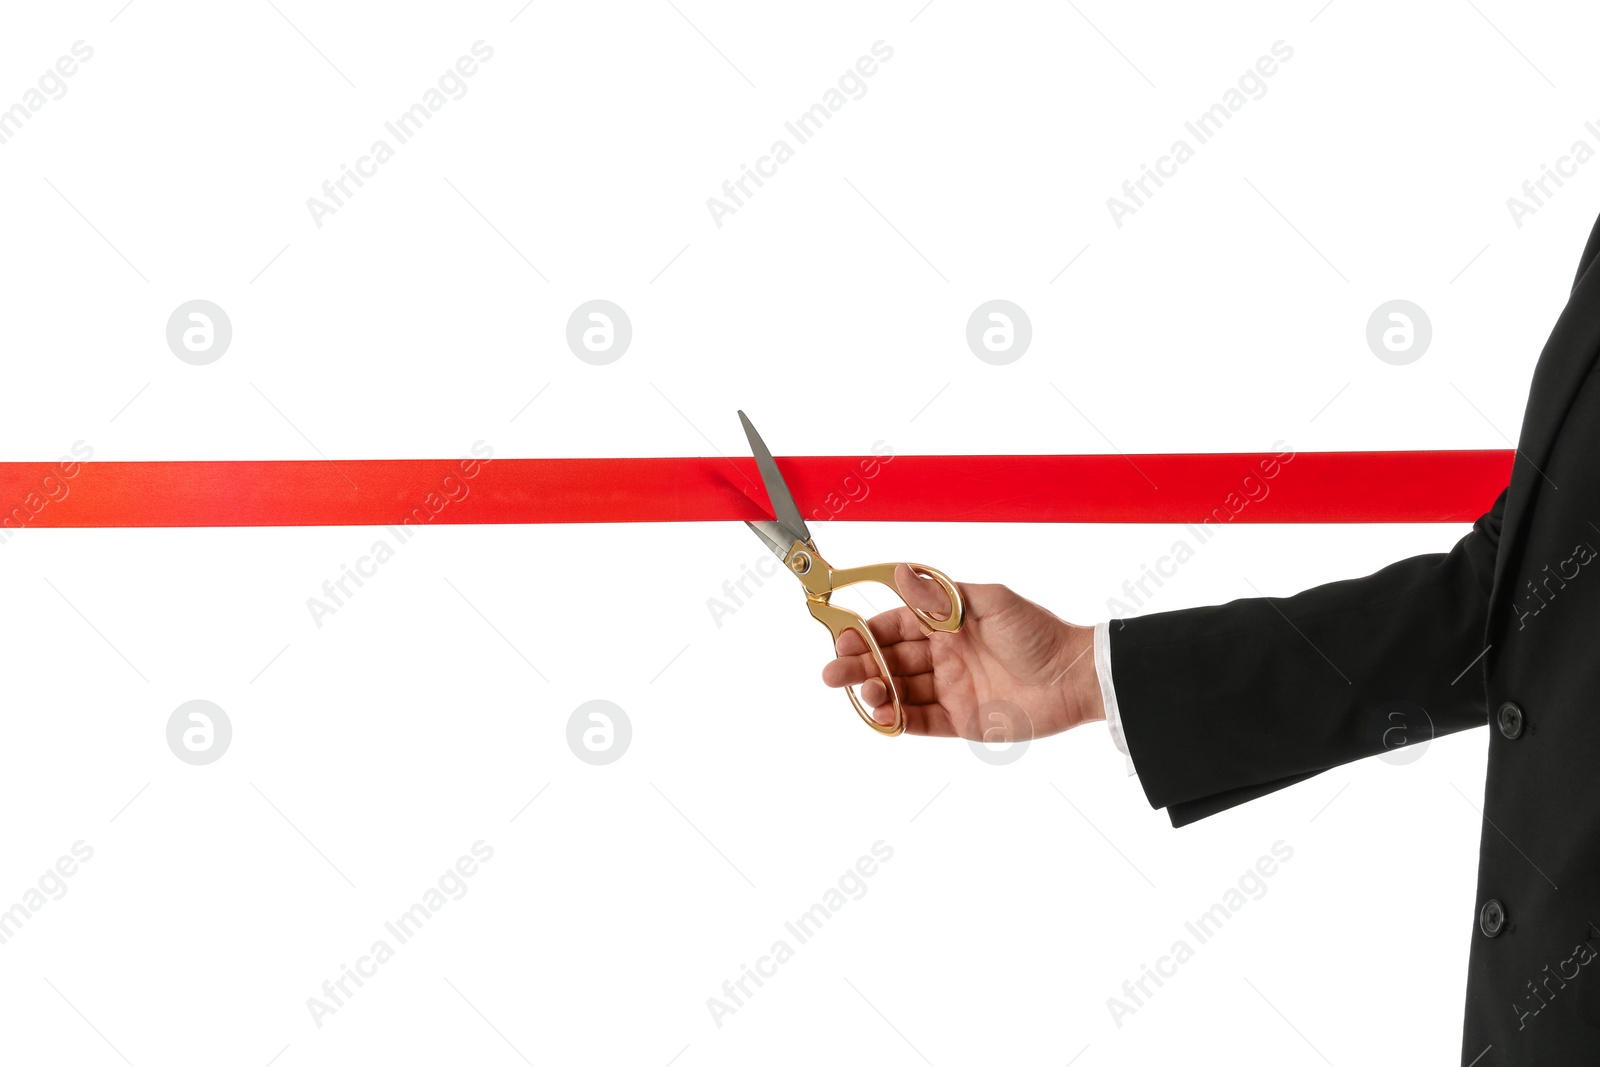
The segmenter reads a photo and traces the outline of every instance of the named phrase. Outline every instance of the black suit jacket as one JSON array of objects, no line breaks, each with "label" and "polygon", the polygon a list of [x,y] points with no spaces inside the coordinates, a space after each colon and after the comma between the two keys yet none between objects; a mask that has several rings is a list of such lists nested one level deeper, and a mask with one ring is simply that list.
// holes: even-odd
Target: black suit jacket
[{"label": "black suit jacket", "polygon": [[1487,725],[1490,746],[1475,910],[1459,918],[1472,939],[1461,1063],[1526,1065],[1600,1063],[1600,377],[1593,373],[1600,337],[1599,221],[1583,251],[1576,283],[1536,366],[1510,484],[1451,551],[1405,559],[1366,577],[1326,585],[1286,598],[1251,599],[1130,619],[1111,627],[1112,674],[1127,743],[1147,799],[1181,826],[1401,742]]}]

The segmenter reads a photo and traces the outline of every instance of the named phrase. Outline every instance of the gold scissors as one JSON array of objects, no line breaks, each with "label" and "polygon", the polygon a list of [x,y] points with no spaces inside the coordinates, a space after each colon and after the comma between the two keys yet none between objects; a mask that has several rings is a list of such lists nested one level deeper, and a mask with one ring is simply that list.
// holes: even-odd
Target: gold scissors
[{"label": "gold scissors", "polygon": [[[834,590],[865,582],[879,583],[900,596],[894,578],[897,565],[892,563],[836,570],[821,556],[770,452],[742,410],[739,414],[776,519],[746,523],[803,584],[810,613],[829,630],[836,644],[846,631],[855,630],[868,648],[892,702],[894,717],[889,725],[877,722],[852,687],[845,689],[860,718],[876,732],[892,737],[905,730],[905,712],[883,652],[861,615],[828,602]],[[946,575],[929,566],[907,563],[912,572],[931,579],[941,587],[949,600],[949,613],[943,620],[907,603],[926,633],[959,631],[963,625],[964,607],[960,591]]]}]

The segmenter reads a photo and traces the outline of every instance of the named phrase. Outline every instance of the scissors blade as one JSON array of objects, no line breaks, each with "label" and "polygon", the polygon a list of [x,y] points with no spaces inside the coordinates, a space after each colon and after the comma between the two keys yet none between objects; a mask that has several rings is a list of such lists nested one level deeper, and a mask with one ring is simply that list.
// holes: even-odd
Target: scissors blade
[{"label": "scissors blade", "polygon": [[[750,421],[741,410],[738,414],[744,428],[778,523],[793,540],[810,541],[810,533],[779,471],[775,460]],[[789,546],[785,545],[780,555],[786,554]]]},{"label": "scissors blade", "polygon": [[767,546],[779,559],[786,559],[793,540],[777,522],[766,520],[752,522],[747,520],[746,524]]}]

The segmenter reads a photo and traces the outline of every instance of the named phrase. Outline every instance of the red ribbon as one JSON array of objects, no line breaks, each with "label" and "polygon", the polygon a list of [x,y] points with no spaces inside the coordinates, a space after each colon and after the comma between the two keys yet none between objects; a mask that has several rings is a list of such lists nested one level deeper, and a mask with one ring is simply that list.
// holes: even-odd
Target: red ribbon
[{"label": "red ribbon", "polygon": [[[485,460],[185,461],[0,464],[0,539],[19,528],[252,526],[720,521],[771,517],[753,459],[673,458],[505,459]],[[1114,455],[790,457],[778,461],[792,492],[807,518],[873,521],[1171,523],[1470,522],[1489,509],[1511,476],[1512,451],[1459,451],[1295,453],[1286,462],[1269,453]]]}]

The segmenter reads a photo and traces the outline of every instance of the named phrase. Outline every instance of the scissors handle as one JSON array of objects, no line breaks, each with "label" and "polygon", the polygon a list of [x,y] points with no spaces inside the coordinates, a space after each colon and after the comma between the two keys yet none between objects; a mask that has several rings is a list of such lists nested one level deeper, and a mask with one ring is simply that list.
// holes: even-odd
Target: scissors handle
[{"label": "scissors handle", "polygon": [[853,611],[818,600],[810,600],[808,604],[811,614],[828,628],[836,644],[846,631],[855,631],[866,645],[875,662],[879,675],[888,689],[894,711],[893,720],[888,724],[879,723],[872,715],[872,710],[863,704],[851,686],[846,691],[859,717],[876,732],[888,736],[900,735],[905,729],[904,710],[881,648],[862,617]]},{"label": "scissors handle", "polygon": [[[946,575],[934,568],[922,564],[906,563],[908,567],[917,575],[931,579],[942,588],[949,602],[947,617],[940,619],[907,602],[907,606],[917,618],[926,631],[953,633],[961,630],[964,614],[964,604],[959,589]],[[898,564],[888,563],[831,571],[832,589],[869,582],[885,585],[899,597],[899,591],[895,583],[895,571]]]},{"label": "scissors handle", "polygon": [[[876,732],[888,736],[900,735],[905,729],[905,712],[882,650],[864,619],[853,611],[830,604],[825,597],[808,599],[810,613],[829,629],[836,645],[845,632],[854,630],[866,645],[889,695],[894,712],[891,724],[879,723],[850,686],[846,691],[859,717]],[[916,573],[930,578],[940,585],[949,599],[950,608],[946,618],[937,618],[907,603],[926,631],[956,633],[963,624],[964,605],[959,589],[941,571],[919,564],[906,564]],[[862,567],[831,571],[831,590],[871,581],[883,585],[900,595],[893,581],[897,564],[880,564]]]}]

